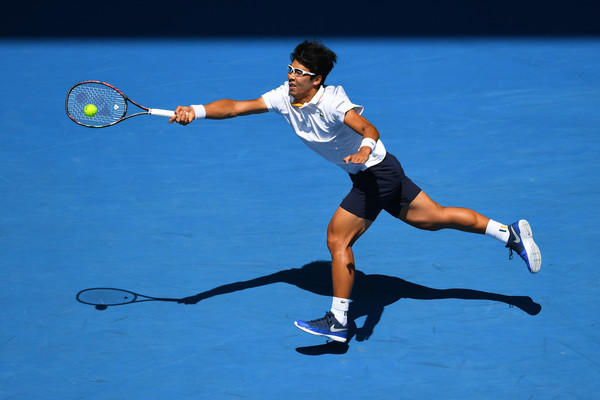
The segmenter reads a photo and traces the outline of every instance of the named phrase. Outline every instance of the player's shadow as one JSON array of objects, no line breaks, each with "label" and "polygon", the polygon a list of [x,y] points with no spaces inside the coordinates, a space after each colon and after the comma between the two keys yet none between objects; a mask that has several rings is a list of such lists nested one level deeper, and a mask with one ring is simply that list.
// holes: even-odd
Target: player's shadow
[{"label": "player's shadow", "polygon": [[[352,300],[348,314],[350,326],[347,343],[331,342],[315,346],[296,348],[298,352],[309,355],[332,354],[344,354],[348,349],[348,344],[353,337],[358,341],[367,340],[372,334],[376,325],[380,320],[385,307],[403,298],[425,300],[448,299],[487,300],[505,303],[511,306],[515,306],[531,315],[537,315],[541,310],[541,306],[526,296],[511,296],[468,289],[436,289],[420,285],[395,277],[376,274],[366,274],[356,269]],[[268,275],[249,280],[224,285],[180,300],[181,303],[194,304],[214,296],[281,282],[290,284],[319,295],[332,296],[331,261],[315,261],[298,268],[284,270]],[[355,321],[362,316],[367,316],[362,327],[357,327]]]}]

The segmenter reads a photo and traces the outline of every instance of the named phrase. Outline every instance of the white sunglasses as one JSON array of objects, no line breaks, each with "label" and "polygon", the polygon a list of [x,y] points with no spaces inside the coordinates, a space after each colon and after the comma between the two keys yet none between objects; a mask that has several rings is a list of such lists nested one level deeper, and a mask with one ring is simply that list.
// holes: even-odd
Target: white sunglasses
[{"label": "white sunglasses", "polygon": [[316,76],[316,74],[311,72],[306,71],[302,69],[293,67],[290,65],[288,65],[288,74],[293,74],[297,77],[301,77],[307,75],[312,76]]}]

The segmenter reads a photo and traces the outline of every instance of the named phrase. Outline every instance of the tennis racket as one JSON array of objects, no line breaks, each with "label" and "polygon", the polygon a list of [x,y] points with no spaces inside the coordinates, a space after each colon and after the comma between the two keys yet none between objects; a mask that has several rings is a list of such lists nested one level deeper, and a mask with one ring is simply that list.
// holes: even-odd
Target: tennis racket
[{"label": "tennis racket", "polygon": [[[78,83],[71,87],[67,94],[65,105],[67,114],[72,121],[82,126],[93,128],[101,128],[111,126],[130,118],[141,115],[154,115],[166,117],[173,117],[174,111],[159,109],[151,109],[140,105],[126,96],[123,92],[111,85],[103,82],[90,80]],[[128,103],[135,104],[141,111],[128,114]],[[84,111],[89,104],[93,106],[87,113]]]},{"label": "tennis racket", "polygon": [[98,309],[105,309],[109,306],[113,306],[150,301],[164,301],[179,302],[181,299],[167,298],[161,298],[142,295],[124,289],[108,288],[93,288],[80,291],[76,297],[79,302],[90,305],[94,305]]}]

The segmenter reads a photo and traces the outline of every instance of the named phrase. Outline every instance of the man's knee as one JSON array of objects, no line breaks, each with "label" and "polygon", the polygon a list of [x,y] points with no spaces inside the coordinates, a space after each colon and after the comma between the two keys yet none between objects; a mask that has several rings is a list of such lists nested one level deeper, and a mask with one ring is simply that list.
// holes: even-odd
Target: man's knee
[{"label": "man's knee", "polygon": [[413,207],[409,207],[405,213],[401,214],[401,219],[413,226],[419,229],[431,231],[436,231],[444,228],[447,221],[446,208],[431,199],[427,198],[427,201],[417,205],[413,205]]},{"label": "man's knee", "polygon": [[411,221],[410,224],[417,228],[422,230],[433,231],[437,231],[441,229],[443,229],[444,225],[438,222],[437,222],[430,220],[422,220],[420,221]]},{"label": "man's knee", "polygon": [[345,238],[340,235],[335,233],[330,229],[328,229],[327,236],[327,246],[330,252],[333,253],[337,251],[343,251],[349,246],[349,242]]}]

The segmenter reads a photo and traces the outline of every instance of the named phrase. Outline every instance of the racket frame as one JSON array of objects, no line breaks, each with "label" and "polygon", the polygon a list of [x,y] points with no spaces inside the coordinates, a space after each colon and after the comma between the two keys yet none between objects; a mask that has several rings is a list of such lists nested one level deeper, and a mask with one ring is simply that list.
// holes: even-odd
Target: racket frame
[{"label": "racket frame", "polygon": [[[105,82],[94,80],[86,80],[73,85],[68,92],[65,101],[65,109],[68,116],[72,121],[79,125],[90,128],[102,128],[109,127],[130,118],[141,115],[152,115],[168,117],[174,116],[174,111],[168,110],[144,107],[124,94],[121,90],[110,84]],[[73,117],[69,111],[69,107],[68,106],[70,94],[75,88],[81,85],[90,83],[104,85],[117,92],[124,99],[125,109],[122,117],[108,124],[100,125],[92,125],[79,121]],[[129,108],[128,101],[144,111],[127,115]]]}]

